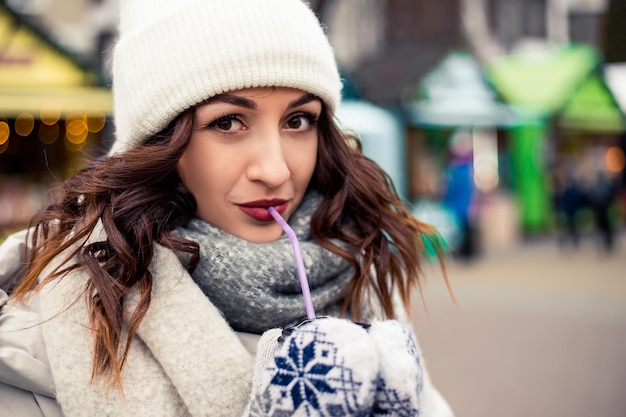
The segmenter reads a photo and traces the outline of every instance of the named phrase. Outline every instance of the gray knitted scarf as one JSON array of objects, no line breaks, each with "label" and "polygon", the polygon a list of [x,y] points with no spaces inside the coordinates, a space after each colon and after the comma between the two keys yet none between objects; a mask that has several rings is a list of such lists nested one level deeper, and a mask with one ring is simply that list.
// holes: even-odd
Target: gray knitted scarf
[{"label": "gray knitted scarf", "polygon": [[[194,280],[211,301],[223,314],[234,330],[260,334],[270,328],[287,326],[296,322],[306,314],[292,247],[288,237],[283,233],[278,240],[268,243],[253,243],[234,236],[202,220],[195,218],[183,227],[177,229],[176,234],[198,243],[200,247],[200,261],[192,276]],[[313,240],[310,231],[311,216],[321,201],[320,195],[309,191],[288,223],[297,235],[317,316],[339,314],[338,295],[353,275],[353,268],[342,258],[323,248]]]}]

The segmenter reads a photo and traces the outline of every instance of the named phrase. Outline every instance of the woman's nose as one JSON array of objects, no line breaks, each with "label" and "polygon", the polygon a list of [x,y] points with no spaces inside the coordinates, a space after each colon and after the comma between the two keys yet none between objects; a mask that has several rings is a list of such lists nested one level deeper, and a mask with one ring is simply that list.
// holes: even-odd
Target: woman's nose
[{"label": "woman's nose", "polygon": [[258,181],[263,183],[270,188],[277,188],[287,181],[290,177],[290,170],[287,163],[283,149],[280,134],[272,134],[271,136],[267,136],[261,141],[259,141],[259,145],[252,158],[247,170],[247,176],[250,181]]}]

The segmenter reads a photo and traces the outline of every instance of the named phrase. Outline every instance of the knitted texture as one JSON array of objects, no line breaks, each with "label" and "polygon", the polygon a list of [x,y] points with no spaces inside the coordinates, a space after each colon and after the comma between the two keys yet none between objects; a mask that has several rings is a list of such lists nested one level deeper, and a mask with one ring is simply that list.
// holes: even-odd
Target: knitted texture
[{"label": "knitted texture", "polygon": [[121,152],[162,130],[181,112],[213,96],[243,88],[276,86],[296,88],[318,95],[333,111],[338,104],[342,85],[332,49],[317,18],[307,5],[298,0],[125,0],[121,4],[119,39],[114,50],[112,70],[116,137],[111,153]]},{"label": "knitted texture", "polygon": [[[199,219],[194,219],[185,226],[175,230],[177,234],[198,243],[200,247],[200,263],[192,274],[193,279],[208,297],[220,310],[234,330],[259,334],[270,328],[287,326],[295,323],[306,314],[291,243],[285,234],[274,242],[258,244],[227,233]],[[301,204],[289,220],[289,224],[297,235],[316,313],[320,315],[338,316],[340,309],[338,297],[355,272],[346,260],[320,246],[311,236],[310,218],[322,199],[320,195],[310,190],[305,196]],[[362,321],[371,320],[370,306],[364,306]]]},{"label": "knitted texture", "polygon": [[375,397],[375,404],[371,417],[414,417],[420,415],[422,405],[420,396],[423,389],[423,369],[420,351],[412,333],[408,328],[393,319],[384,321],[375,321],[369,329],[369,335],[378,355],[380,366],[379,379]]},{"label": "knitted texture", "polygon": [[[192,417],[209,416],[240,417],[250,396],[253,363],[248,353],[219,313],[194,283],[173,252],[157,245],[150,269],[154,277],[151,304],[138,329],[122,374],[123,393],[109,387],[100,379],[90,380],[93,359],[92,334],[89,328],[89,314],[82,294],[88,275],[83,271],[73,271],[60,280],[45,286],[39,292],[43,336],[59,402],[66,416],[135,416]],[[138,291],[136,287],[128,297],[125,318],[126,324],[138,301]],[[90,242],[106,238],[100,225],[90,238]],[[51,264],[46,273],[56,266]]]},{"label": "knitted texture", "polygon": [[261,336],[255,368],[252,395],[244,417],[268,416],[272,417],[295,416],[318,417],[343,416],[392,417],[410,417],[438,415],[439,412],[423,414],[424,407],[429,401],[424,395],[424,383],[428,377],[422,365],[421,354],[411,330],[394,320],[376,321],[370,326],[364,326],[342,319],[324,317],[316,320],[307,320],[300,324],[284,330],[280,339],[278,329],[272,329]]},{"label": "knitted texture", "polygon": [[268,337],[276,337],[275,331],[263,335],[260,344],[263,350],[269,349],[274,355],[259,355],[255,367],[255,377],[250,407],[243,417],[258,417],[265,416],[274,417],[291,416],[296,417],[369,416],[373,403],[378,371],[378,356],[365,329],[347,320],[328,318],[324,318],[306,322],[290,330],[273,348]]}]

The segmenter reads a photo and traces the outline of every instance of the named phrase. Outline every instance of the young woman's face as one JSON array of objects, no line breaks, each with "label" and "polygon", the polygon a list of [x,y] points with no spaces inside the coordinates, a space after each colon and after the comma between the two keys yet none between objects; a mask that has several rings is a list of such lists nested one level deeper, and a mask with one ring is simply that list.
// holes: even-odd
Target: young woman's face
[{"label": "young woman's face", "polygon": [[321,100],[308,93],[292,88],[252,88],[227,93],[211,98],[196,109],[190,143],[178,165],[178,170],[183,183],[196,199],[198,217],[232,234],[253,242],[269,242],[277,239],[283,230],[273,219],[266,208],[273,206],[286,220],[290,217],[301,202],[315,168],[318,142],[318,132],[317,121],[322,110]]}]

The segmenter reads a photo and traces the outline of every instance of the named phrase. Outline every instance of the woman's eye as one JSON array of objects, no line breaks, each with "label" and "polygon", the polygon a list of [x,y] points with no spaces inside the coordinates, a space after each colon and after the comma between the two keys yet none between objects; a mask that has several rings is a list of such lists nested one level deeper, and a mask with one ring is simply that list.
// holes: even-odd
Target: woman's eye
[{"label": "woman's eye", "polygon": [[313,122],[314,124],[314,119],[312,116],[302,115],[296,115],[288,120],[286,124],[287,128],[297,130],[306,130],[310,127]]},{"label": "woman's eye", "polygon": [[242,122],[235,116],[226,116],[217,119],[209,124],[208,127],[215,128],[221,131],[228,132],[232,132],[236,131],[243,130],[244,126]]}]

